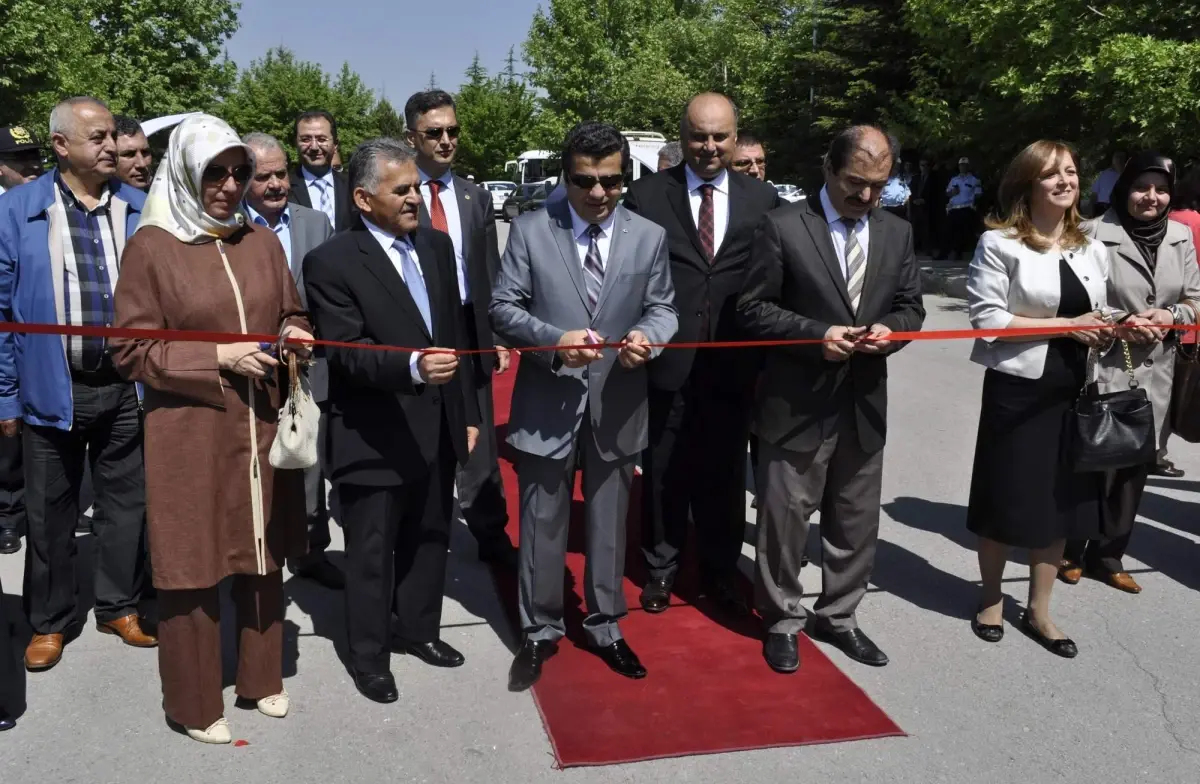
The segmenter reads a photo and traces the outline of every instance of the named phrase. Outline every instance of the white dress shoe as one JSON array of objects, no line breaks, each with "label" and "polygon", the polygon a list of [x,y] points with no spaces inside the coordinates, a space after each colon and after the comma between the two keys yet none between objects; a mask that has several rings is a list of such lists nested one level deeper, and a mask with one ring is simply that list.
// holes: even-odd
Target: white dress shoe
[{"label": "white dress shoe", "polygon": [[187,735],[194,740],[204,743],[213,744],[229,744],[232,740],[231,730],[227,721],[223,716],[206,729],[202,730],[191,728],[186,729]]},{"label": "white dress shoe", "polygon": [[282,718],[286,716],[290,705],[289,696],[286,689],[279,694],[264,698],[257,701],[257,707],[260,713],[275,718]]}]

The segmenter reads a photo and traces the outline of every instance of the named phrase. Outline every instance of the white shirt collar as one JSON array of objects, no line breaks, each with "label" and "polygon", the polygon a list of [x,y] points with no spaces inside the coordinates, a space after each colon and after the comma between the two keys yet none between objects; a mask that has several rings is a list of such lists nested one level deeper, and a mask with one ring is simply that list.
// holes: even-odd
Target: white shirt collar
[{"label": "white shirt collar", "polygon": [[418,167],[421,186],[432,180],[436,179],[447,188],[453,188],[453,173],[452,169],[448,169],[440,178],[434,178]]},{"label": "white shirt collar", "polygon": [[[251,206],[249,202],[245,202],[245,207],[246,211],[252,222],[271,228],[269,222]],[[280,223],[286,227],[290,227],[290,209],[286,204],[280,216]]]},{"label": "white shirt collar", "polygon": [[727,193],[728,187],[728,172],[724,169],[720,170],[719,174],[711,180],[705,180],[698,176],[692,169],[688,163],[684,165],[687,186],[689,193],[696,190],[703,184],[709,184],[713,186],[715,190],[723,193]]},{"label": "white shirt collar", "polygon": [[331,185],[334,184],[333,173],[332,167],[324,175],[320,176],[315,175],[301,164],[301,174],[307,185],[319,180],[324,181]]},{"label": "white shirt collar", "polygon": [[[572,223],[573,235],[576,240],[584,239],[587,231],[591,224],[583,219],[577,214],[572,205],[568,204]],[[602,232],[602,236],[610,236],[616,215],[616,209],[603,221],[599,225]]]},{"label": "white shirt collar", "polygon": [[[828,224],[832,225],[842,220],[843,216],[835,209],[828,194],[826,186],[823,186],[820,192],[820,202]],[[855,224],[856,228],[866,221],[867,215],[857,219]]]},{"label": "white shirt collar", "polygon": [[[396,235],[376,225],[365,217],[361,217],[363,222],[373,237],[378,242],[385,252],[392,250],[397,239]],[[410,237],[405,237],[400,240],[410,251],[414,249]]]}]

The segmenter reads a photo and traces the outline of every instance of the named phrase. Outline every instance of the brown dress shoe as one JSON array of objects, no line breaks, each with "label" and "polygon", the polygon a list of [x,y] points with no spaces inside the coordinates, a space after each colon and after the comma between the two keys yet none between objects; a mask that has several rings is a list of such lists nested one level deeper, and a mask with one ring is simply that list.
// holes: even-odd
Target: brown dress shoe
[{"label": "brown dress shoe", "polygon": [[119,637],[128,645],[141,648],[152,648],[158,645],[157,638],[143,631],[136,613],[132,613],[124,617],[106,622],[97,621],[97,630],[102,633],[115,635]]},{"label": "brown dress shoe", "polygon": [[64,635],[60,633],[53,634],[34,634],[26,650],[24,661],[26,668],[31,671],[41,671],[50,669],[60,661],[62,655],[64,643]]},{"label": "brown dress shoe", "polygon": [[1058,575],[1061,580],[1066,583],[1072,585],[1078,584],[1082,578],[1083,572],[1082,567],[1067,559],[1061,559],[1058,569]]},{"label": "brown dress shoe", "polygon": [[1103,582],[1114,588],[1130,594],[1138,594],[1143,590],[1140,586],[1128,572],[1117,572],[1097,577]]}]

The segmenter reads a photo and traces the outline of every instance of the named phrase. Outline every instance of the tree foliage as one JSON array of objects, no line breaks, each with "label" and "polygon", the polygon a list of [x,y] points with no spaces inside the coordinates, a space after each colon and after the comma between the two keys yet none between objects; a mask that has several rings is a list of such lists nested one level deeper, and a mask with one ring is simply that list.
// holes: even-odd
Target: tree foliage
[{"label": "tree foliage", "polygon": [[456,98],[458,123],[461,129],[456,169],[474,175],[478,181],[504,178],[504,163],[532,146],[535,132],[533,125],[537,107],[534,93],[515,72],[515,58],[510,54],[508,68],[491,78],[476,55]]}]

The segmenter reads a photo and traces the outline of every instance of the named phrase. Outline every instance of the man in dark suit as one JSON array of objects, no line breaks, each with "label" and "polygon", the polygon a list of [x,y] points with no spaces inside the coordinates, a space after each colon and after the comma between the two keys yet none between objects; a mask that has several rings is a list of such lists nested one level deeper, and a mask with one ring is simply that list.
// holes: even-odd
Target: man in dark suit
[{"label": "man in dark suit", "polygon": [[[416,151],[422,198],[421,226],[448,234],[454,246],[456,280],[468,331],[471,349],[493,349],[495,344],[487,313],[499,261],[498,242],[491,193],[454,173],[452,168],[457,152],[459,129],[454,99],[445,91],[433,90],[415,94],[404,105],[408,140]],[[504,373],[510,364],[507,350],[471,356],[481,417],[481,437],[467,464],[459,471],[457,479],[458,500],[468,526],[477,541],[479,559],[516,571],[517,553],[505,531],[509,519],[498,462],[491,383],[492,373]]]},{"label": "man in dark suit", "polygon": [[294,125],[294,139],[301,161],[291,172],[289,201],[311,208],[317,209],[326,214],[336,233],[348,229],[354,221],[355,206],[346,175],[333,169],[333,163],[338,150],[338,137],[336,121],[330,113],[325,111],[310,111],[299,114]]},{"label": "man in dark suit", "polygon": [[[687,536],[689,513],[696,526],[702,586],[707,597],[728,613],[745,616],[750,611],[734,580],[745,528],[745,468],[750,408],[760,355],[754,351],[668,349],[649,364],[650,444],[643,458],[643,550],[650,576],[640,598],[644,610],[655,613],[666,611]],[[729,169],[737,139],[737,113],[731,101],[722,95],[709,93],[696,96],[688,105],[681,123],[684,163],[631,184],[623,205],[666,229],[679,327],[675,342],[725,341],[738,338],[733,309],[742,286],[755,225],[780,202],[773,186]]]},{"label": "man in dark suit", "polygon": [[814,608],[813,631],[859,662],[882,667],[889,659],[858,627],[855,614],[871,576],[877,542],[886,417],[886,356],[901,347],[888,339],[893,332],[920,330],[924,318],[919,269],[913,250],[911,224],[876,206],[893,166],[888,137],[876,127],[856,126],[837,135],[824,163],[825,186],[818,197],[771,212],[758,229],[743,292],[737,304],[738,323],[747,334],[761,340],[824,340],[823,344],[768,349],[754,412],[754,429],[762,445],[756,486],[760,488],[757,534],[756,605],[768,628],[763,652],[768,664],[778,672],[794,672],[799,666],[797,634],[807,624],[799,575],[811,514],[821,511],[823,591]]},{"label": "man in dark suit", "polygon": [[419,348],[411,352],[326,347],[329,376],[329,470],[341,504],[347,561],[345,594],[350,662],[359,691],[377,702],[393,702],[399,697],[389,665],[389,648],[443,668],[461,666],[464,657],[439,638],[455,468],[466,461],[477,437],[479,418],[469,365],[446,351],[466,348],[467,342],[453,271],[453,246],[444,233],[418,230],[419,178],[413,151],[394,139],[377,139],[362,143],[349,163],[349,178],[361,216],[354,226],[307,254],[303,271],[311,311],[320,337],[333,341]]}]

